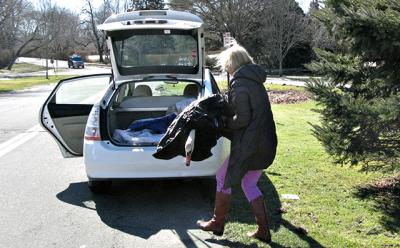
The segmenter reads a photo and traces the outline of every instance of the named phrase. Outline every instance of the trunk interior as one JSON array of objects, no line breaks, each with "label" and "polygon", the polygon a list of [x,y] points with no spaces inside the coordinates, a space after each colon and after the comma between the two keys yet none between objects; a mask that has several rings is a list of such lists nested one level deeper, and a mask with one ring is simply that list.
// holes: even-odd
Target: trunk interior
[{"label": "trunk interior", "polygon": [[[127,146],[156,146],[159,142],[136,143],[136,141],[132,143],[126,141],[133,136],[140,135],[148,137],[150,134],[141,133],[137,134],[138,133],[133,134],[128,131],[129,126],[134,122],[145,119],[163,117],[171,113],[176,112],[176,104],[183,101],[191,101],[195,99],[193,98],[182,96],[154,96],[150,97],[125,97],[122,102],[111,107],[108,112],[108,128],[109,134],[115,144]],[[157,134],[152,137],[159,139],[163,135]],[[126,138],[120,138],[121,135]],[[125,136],[129,134],[129,137]]]},{"label": "trunk interior", "polygon": [[147,118],[152,118],[161,117],[166,115],[166,111],[141,111],[129,110],[119,109],[109,110],[109,128],[110,134],[113,134],[116,129],[121,129],[123,130],[128,128],[131,123],[137,120],[139,120]]},{"label": "trunk interior", "polygon": [[198,97],[200,91],[199,87],[196,83],[190,82],[140,81],[142,82],[131,82],[120,86],[115,93],[111,101],[107,114],[107,123],[109,135],[114,144],[124,146],[156,146],[166,131],[169,125],[178,114],[188,105]]}]

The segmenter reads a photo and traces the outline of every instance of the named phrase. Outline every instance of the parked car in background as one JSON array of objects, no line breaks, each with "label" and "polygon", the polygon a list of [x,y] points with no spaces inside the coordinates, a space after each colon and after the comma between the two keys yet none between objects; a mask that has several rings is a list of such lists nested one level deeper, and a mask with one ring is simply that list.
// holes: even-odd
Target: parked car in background
[{"label": "parked car in background", "polygon": [[84,63],[81,57],[82,56],[77,55],[73,55],[68,58],[68,68],[84,68]]}]

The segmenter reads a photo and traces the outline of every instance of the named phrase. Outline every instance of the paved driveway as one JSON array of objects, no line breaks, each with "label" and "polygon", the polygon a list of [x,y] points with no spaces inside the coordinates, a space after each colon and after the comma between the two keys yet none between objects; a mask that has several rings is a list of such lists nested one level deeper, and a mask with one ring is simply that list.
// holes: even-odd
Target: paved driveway
[{"label": "paved driveway", "polygon": [[0,247],[75,247],[79,248],[120,247],[179,247],[223,247],[224,242],[196,228],[195,221],[200,218],[209,218],[213,207],[207,189],[208,185],[198,180],[189,181],[179,180],[167,181],[157,180],[115,183],[110,193],[106,195],[94,195],[88,190],[82,158],[63,159],[56,144],[50,135],[37,126],[38,112],[40,106],[55,85],[37,87],[16,93],[0,94],[0,178]]}]

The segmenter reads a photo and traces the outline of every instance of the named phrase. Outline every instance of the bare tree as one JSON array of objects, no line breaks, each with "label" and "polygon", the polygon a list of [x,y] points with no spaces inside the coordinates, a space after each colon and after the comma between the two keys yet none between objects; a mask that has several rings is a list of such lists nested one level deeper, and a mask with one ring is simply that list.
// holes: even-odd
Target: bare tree
[{"label": "bare tree", "polygon": [[[4,35],[1,38],[0,43],[4,56],[0,62],[0,68],[6,68],[10,70],[19,56],[25,56],[43,47],[51,41],[48,37],[48,23],[52,23],[51,14],[51,10],[42,11],[38,11],[34,9],[30,2],[24,0],[19,1],[13,1],[14,5],[14,9],[10,15],[3,24],[1,30]],[[9,2],[13,0],[5,0]]]},{"label": "bare tree", "polygon": [[128,9],[132,0],[104,0],[102,5],[95,9],[91,0],[87,0],[85,8],[83,12],[86,15],[82,23],[79,15],[65,9],[57,6],[55,1],[49,0],[39,0],[37,7],[35,9],[29,0],[0,0],[0,44],[0,68],[7,68],[11,69],[16,59],[20,56],[32,56],[54,58],[62,59],[74,52],[86,54],[96,50],[102,61],[104,52],[106,49],[106,42],[104,34],[97,30],[97,25],[103,23],[105,19],[113,13],[117,13]]},{"label": "bare tree", "polygon": [[103,58],[104,52],[106,45],[106,38],[105,34],[97,29],[97,25],[103,23],[107,18],[107,17],[111,15],[112,10],[110,0],[104,0],[103,3],[99,9],[94,8],[92,0],[86,0],[86,4],[82,11],[85,16],[85,18],[82,23],[89,36],[91,41],[95,46],[101,63],[105,63]]},{"label": "bare tree", "polygon": [[39,49],[31,53],[30,56],[58,59],[66,59],[67,56],[75,52],[75,51],[82,52],[88,45],[85,46],[79,43],[89,38],[85,37],[85,33],[80,24],[79,14],[58,6],[47,0],[45,0],[40,2],[37,10],[42,14],[45,21],[41,32],[45,38],[47,36],[46,44]]},{"label": "bare tree", "polygon": [[268,6],[268,7],[265,11],[262,19],[264,20],[262,32],[260,34],[265,45],[264,48],[264,53],[266,54],[270,53],[275,58],[279,65],[279,75],[282,76],[283,62],[289,51],[302,43],[307,41],[309,30],[305,24],[305,16],[302,10],[294,0],[270,0]]},{"label": "bare tree", "polygon": [[[123,5],[122,8],[123,12],[127,12],[130,8],[130,0],[122,0]],[[118,1],[120,0],[115,0]]]},{"label": "bare tree", "polygon": [[131,7],[135,10],[150,10],[159,9],[163,9],[165,6],[164,0],[131,0]]},{"label": "bare tree", "polygon": [[114,0],[112,3],[113,13],[117,14],[121,12],[125,12],[129,9],[131,4],[131,0]]},{"label": "bare tree", "polygon": [[92,0],[86,0],[86,4],[82,11],[85,15],[85,20],[84,18],[83,24],[88,32],[90,37],[96,48],[99,56],[100,62],[104,62],[103,56],[106,48],[106,38],[105,34],[97,29],[97,25],[102,24],[112,13],[113,9],[113,5],[111,0],[104,0],[101,6],[96,10],[93,5]]},{"label": "bare tree", "polygon": [[217,39],[222,43],[222,33],[226,32],[230,32],[233,37],[240,43],[250,50],[252,50],[257,45],[255,33],[260,29],[261,24],[260,17],[266,5],[264,0],[213,0],[209,1],[199,0],[172,0],[168,2],[172,9],[181,10],[187,10],[201,17],[207,24],[207,36],[213,39]]},{"label": "bare tree", "polygon": [[311,40],[310,42],[312,47],[332,51],[340,49],[338,45],[334,38],[328,32],[326,28],[323,24],[319,19],[319,14],[324,6],[324,2],[320,0],[311,0],[310,5],[308,16],[308,25],[311,30]]},{"label": "bare tree", "polygon": [[21,6],[22,0],[4,0],[0,1],[0,30],[3,28],[6,23],[12,16],[16,14],[17,11],[19,11],[18,7]]},{"label": "bare tree", "polygon": [[54,16],[55,14],[54,26],[58,30],[62,30],[62,32],[51,32],[52,38],[52,42],[48,45],[51,58],[64,59],[69,55],[77,50],[81,47],[85,47],[85,46],[75,41],[83,41],[82,32],[80,24],[79,15],[68,10],[63,8],[60,8],[55,11]]}]

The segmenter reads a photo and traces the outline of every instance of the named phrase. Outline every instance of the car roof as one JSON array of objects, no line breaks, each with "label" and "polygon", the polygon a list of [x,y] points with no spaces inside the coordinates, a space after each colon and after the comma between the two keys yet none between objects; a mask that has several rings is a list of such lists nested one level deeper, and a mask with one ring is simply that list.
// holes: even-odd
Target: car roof
[{"label": "car roof", "polygon": [[118,30],[151,28],[178,28],[185,29],[198,28],[202,26],[203,22],[201,18],[193,14],[187,12],[168,10],[143,10],[141,11],[134,11],[113,15],[106,19],[104,23],[97,27],[101,30],[109,31]]},{"label": "car roof", "polygon": [[202,19],[199,17],[193,14],[186,12],[167,10],[144,10],[140,11],[133,11],[110,16],[110,17],[105,20],[104,24],[109,23],[115,22],[119,22],[133,20],[142,20],[155,17],[172,20],[178,20],[185,21],[198,22],[203,23]]}]

